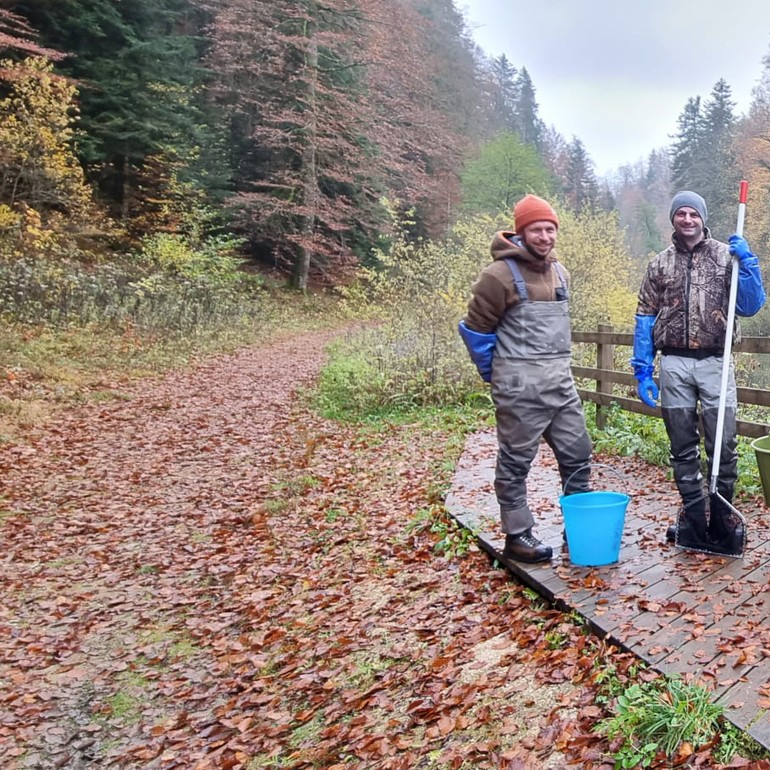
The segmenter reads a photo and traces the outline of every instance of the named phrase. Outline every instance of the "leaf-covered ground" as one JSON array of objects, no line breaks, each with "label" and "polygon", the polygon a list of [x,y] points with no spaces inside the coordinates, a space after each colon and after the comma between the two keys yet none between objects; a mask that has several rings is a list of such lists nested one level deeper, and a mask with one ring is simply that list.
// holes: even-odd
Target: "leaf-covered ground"
[{"label": "leaf-covered ground", "polygon": [[[315,333],[220,358],[188,372],[128,385],[112,384],[112,399],[71,409],[21,443],[2,446],[0,657],[0,766],[6,770],[113,768],[242,768],[612,768],[605,745],[591,731],[604,712],[596,681],[612,667],[622,679],[634,659],[607,647],[561,614],[533,602],[512,578],[477,550],[460,559],[438,555],[426,510],[437,511],[437,491],[448,476],[446,436],[440,431],[394,424],[367,430],[321,420],[293,394],[318,375],[328,335]],[[713,768],[704,753],[689,760]]]}]

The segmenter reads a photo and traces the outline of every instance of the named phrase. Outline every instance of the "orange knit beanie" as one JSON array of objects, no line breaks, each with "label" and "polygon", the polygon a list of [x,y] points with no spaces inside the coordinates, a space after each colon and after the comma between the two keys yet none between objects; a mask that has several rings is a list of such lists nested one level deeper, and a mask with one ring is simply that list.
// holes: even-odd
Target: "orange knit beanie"
[{"label": "orange knit beanie", "polygon": [[521,234],[525,227],[537,221],[549,221],[554,223],[558,229],[559,223],[558,217],[555,211],[548,202],[541,198],[531,194],[528,194],[515,204],[513,212],[514,216],[514,225],[516,233]]}]

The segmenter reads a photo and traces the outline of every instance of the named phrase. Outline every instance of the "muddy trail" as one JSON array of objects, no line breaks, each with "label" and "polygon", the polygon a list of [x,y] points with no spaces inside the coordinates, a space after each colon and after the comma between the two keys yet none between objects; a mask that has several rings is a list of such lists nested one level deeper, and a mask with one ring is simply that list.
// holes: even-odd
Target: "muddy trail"
[{"label": "muddy trail", "polygon": [[539,603],[478,550],[448,559],[436,545],[462,541],[440,512],[439,491],[448,478],[447,436],[441,429],[391,423],[364,430],[319,419],[297,395],[317,377],[331,333],[313,333],[211,360],[191,370],[113,388],[111,399],[71,408],[20,443],[1,447],[0,532],[2,536],[0,632],[0,766],[5,770],[136,768],[335,768],[496,767],[514,768],[611,767],[591,729],[603,712],[594,702],[596,673],[611,654],[618,677],[633,662]]}]

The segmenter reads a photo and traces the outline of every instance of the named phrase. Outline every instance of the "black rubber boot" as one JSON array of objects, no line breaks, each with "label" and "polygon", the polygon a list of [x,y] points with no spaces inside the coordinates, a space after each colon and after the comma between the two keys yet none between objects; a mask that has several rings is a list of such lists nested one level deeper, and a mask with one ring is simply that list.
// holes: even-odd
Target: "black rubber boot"
[{"label": "black rubber boot", "polygon": [[503,553],[503,557],[526,563],[537,563],[549,561],[552,557],[552,548],[544,544],[532,535],[531,528],[517,535],[506,535],[505,545]]},{"label": "black rubber boot", "polygon": [[706,517],[706,498],[703,496],[687,503],[678,517],[678,524],[676,528],[676,545],[685,548],[708,551],[712,551],[710,540],[708,536],[708,525]]},{"label": "black rubber boot", "polygon": [[709,536],[712,542],[712,547],[715,552],[738,556],[743,554],[745,543],[745,535],[743,523],[731,508],[729,497],[721,497],[717,494],[711,494],[709,498],[710,506],[709,529]]}]

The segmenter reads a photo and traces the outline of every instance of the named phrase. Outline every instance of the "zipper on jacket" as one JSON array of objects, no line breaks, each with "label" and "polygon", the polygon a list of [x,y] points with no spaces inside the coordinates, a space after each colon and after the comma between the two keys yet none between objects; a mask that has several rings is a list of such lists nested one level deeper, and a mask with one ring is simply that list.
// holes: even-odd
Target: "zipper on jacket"
[{"label": "zipper on jacket", "polygon": [[693,252],[688,250],[688,260],[685,287],[685,331],[684,348],[689,348],[689,305],[692,267],[693,263]]}]

